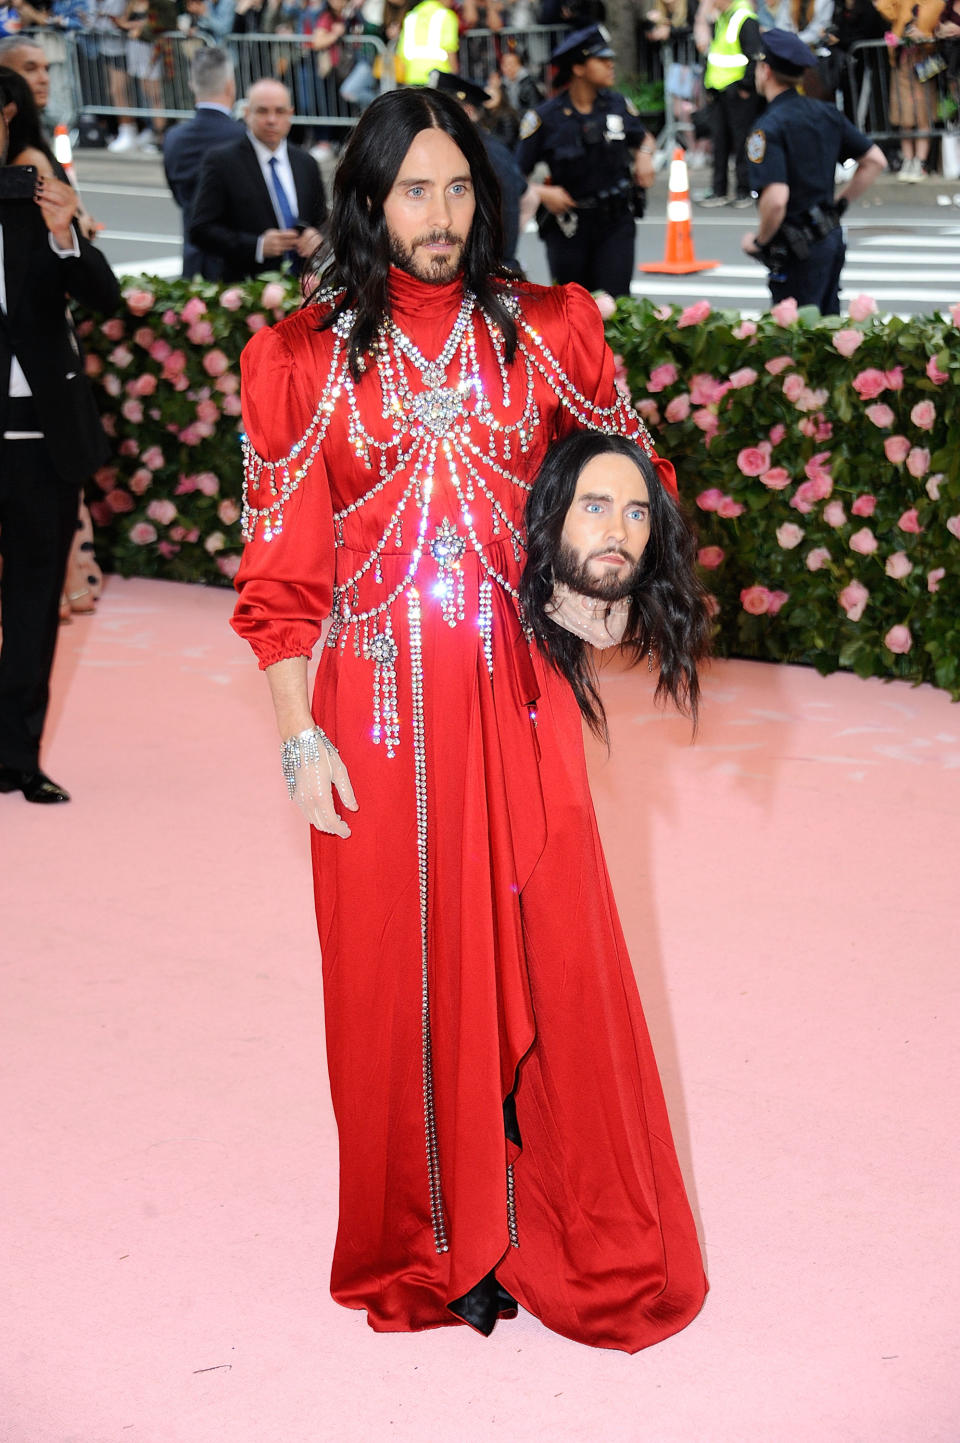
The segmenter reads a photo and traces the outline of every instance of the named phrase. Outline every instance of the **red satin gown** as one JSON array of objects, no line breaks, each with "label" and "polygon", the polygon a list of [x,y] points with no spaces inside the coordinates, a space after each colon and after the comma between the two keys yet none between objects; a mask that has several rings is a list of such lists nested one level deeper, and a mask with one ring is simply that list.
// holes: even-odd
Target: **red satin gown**
[{"label": "red satin gown", "polygon": [[[340,750],[360,804],[347,841],[311,831],[324,990],[328,1067],[340,1142],[340,1215],[330,1287],[338,1303],[363,1310],[377,1331],[415,1330],[476,1319],[460,1302],[486,1283],[488,1325],[516,1299],[550,1328],[576,1341],[634,1352],[680,1330],[698,1313],[707,1285],[655,1063],[599,840],[584,762],[580,716],[570,688],[525,641],[510,590],[493,583],[485,629],[478,621],[484,579],[495,573],[515,589],[523,556],[482,489],[468,506],[483,564],[471,539],[459,561],[463,620],[451,619],[437,595],[441,568],[427,548],[415,576],[416,603],[403,588],[417,539],[413,510],[395,538],[380,544],[408,477],[405,469],[381,489],[350,430],[342,393],[332,406],[326,437],[284,506],[282,531],[266,540],[261,523],[244,553],[233,626],[252,645],[261,665],[311,653],[340,582],[379,554],[350,593],[355,613],[402,589],[389,608],[400,736],[392,758],[372,737],[373,660],[336,639],[322,650],[312,714]],[[243,356],[243,412],[250,444],[268,462],[285,457],[307,428],[330,372],[333,338],[309,308],[256,335]],[[522,312],[584,396],[600,408],[616,406],[613,362],[594,300],[573,286],[518,288]],[[539,420],[528,449],[491,471],[501,512],[520,528],[526,491],[550,442],[591,418],[561,406],[550,364],[532,370]],[[441,353],[462,302],[462,282],[432,288],[394,269],[390,285],[392,318],[430,360]],[[441,451],[434,470],[427,538],[446,520],[463,534],[463,505]],[[377,372],[370,367],[355,385],[355,400],[371,432],[388,435]],[[480,325],[475,345],[487,393],[499,398],[498,366],[487,330]],[[511,369],[511,409],[519,410],[524,390],[519,360]],[[252,503],[269,505],[267,481],[252,479]],[[621,401],[617,429],[640,427]]]}]

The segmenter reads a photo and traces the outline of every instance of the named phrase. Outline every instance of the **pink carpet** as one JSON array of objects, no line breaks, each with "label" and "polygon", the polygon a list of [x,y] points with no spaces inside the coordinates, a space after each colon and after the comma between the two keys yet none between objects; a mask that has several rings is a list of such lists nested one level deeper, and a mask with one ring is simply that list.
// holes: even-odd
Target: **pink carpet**
[{"label": "pink carpet", "polygon": [[3,1191],[0,1257],[0,1440],[4,1443],[534,1443],[755,1443],[955,1443],[960,1437],[957,1277],[957,857],[960,852],[960,713],[941,692],[751,663],[715,663],[707,679],[704,727],[693,748],[684,722],[653,710],[647,673],[607,675],[613,755],[590,749],[598,812],[708,1260],[712,1291],[701,1317],[678,1337],[633,1358],[572,1345],[524,1314],[485,1341],[466,1329],[382,1337],[329,1299],[326,1280],[336,1213],[336,1148],[323,1059],[321,990],[303,825],[284,795],[265,683],[226,625],[230,593],[113,578],[97,613],[62,630],[46,765],[76,796],[70,807],[48,809],[1,797]]}]

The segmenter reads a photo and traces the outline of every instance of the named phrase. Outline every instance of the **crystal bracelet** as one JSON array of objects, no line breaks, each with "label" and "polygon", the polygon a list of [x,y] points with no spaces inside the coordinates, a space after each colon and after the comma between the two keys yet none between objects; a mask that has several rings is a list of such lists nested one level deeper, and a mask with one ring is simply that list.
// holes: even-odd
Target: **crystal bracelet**
[{"label": "crystal bracelet", "polygon": [[321,744],[329,753],[335,751],[334,745],[319,726],[315,725],[281,742],[281,762],[283,775],[287,785],[290,798],[294,797],[296,786],[296,774],[303,765],[308,764],[319,765]]}]

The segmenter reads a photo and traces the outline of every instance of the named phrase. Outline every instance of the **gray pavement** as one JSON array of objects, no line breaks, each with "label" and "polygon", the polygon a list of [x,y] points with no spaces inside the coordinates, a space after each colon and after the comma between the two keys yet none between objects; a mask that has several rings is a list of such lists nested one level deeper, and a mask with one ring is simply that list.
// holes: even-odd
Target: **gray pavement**
[{"label": "gray pavement", "polygon": [[[846,297],[863,292],[874,296],[881,310],[904,314],[933,312],[960,299],[960,183],[931,177],[911,186],[885,176],[847,215],[848,256],[843,278]],[[100,241],[110,262],[125,274],[179,275],[181,247],[180,214],[167,190],[160,159],[78,149],[74,158],[78,180],[89,210],[106,225]],[[704,297],[717,307],[750,311],[763,310],[768,300],[764,270],[740,252],[740,237],[754,225],[754,212],[728,209],[699,212],[694,204],[694,242],[698,258],[720,260],[719,268],[682,277],[642,273],[635,278],[634,294],[683,305]],[[637,223],[637,260],[654,261],[664,255],[667,185],[665,168],[653,186],[645,219]],[[548,282],[543,246],[533,230],[520,241],[520,259],[532,281]],[[693,193],[703,184],[703,172],[690,171]],[[328,188],[333,168],[324,170]]]}]

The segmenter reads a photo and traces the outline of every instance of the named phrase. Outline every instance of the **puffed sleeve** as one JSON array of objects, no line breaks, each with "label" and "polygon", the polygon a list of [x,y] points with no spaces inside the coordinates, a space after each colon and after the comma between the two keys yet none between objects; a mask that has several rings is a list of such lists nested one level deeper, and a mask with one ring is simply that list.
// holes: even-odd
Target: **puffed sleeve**
[{"label": "puffed sleeve", "polygon": [[615,359],[605,337],[603,320],[595,299],[583,288],[574,282],[562,287],[566,312],[566,336],[565,369],[577,389],[595,408],[595,415],[582,420],[564,411],[563,434],[579,426],[622,434],[639,441],[650,456],[662,484],[675,499],[679,495],[673,464],[658,454],[645,424],[618,388]]},{"label": "puffed sleeve", "polygon": [[332,504],[321,447],[304,468],[303,462],[315,447],[297,447],[307,433],[319,399],[310,367],[298,366],[295,349],[298,331],[292,333],[293,346],[281,331],[264,328],[248,343],[241,358],[243,420],[246,432],[244,496],[245,549],[235,583],[239,596],[231,622],[235,632],[249,642],[262,669],[289,657],[310,656],[332,604],[334,549]]}]

